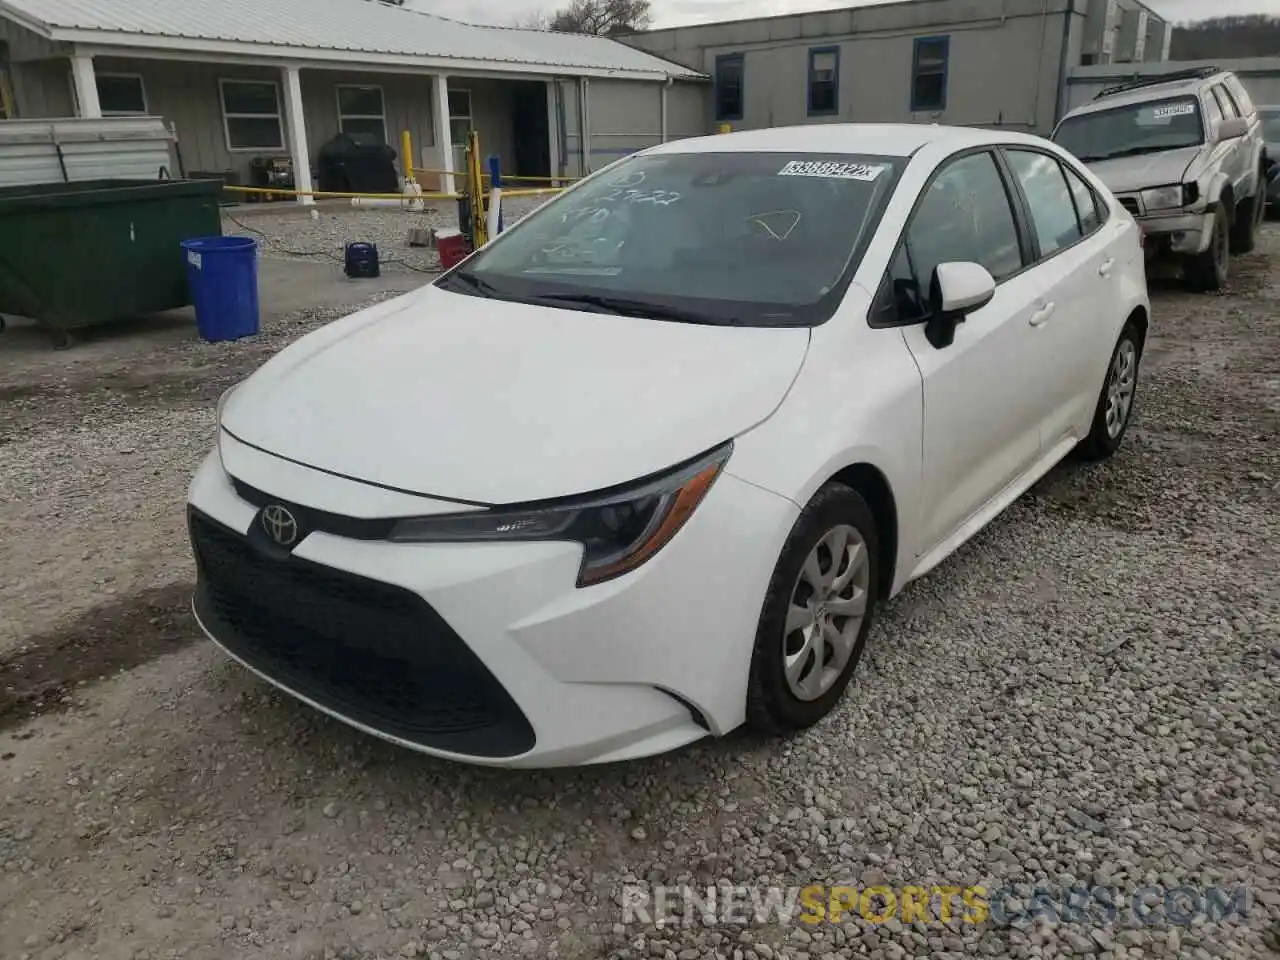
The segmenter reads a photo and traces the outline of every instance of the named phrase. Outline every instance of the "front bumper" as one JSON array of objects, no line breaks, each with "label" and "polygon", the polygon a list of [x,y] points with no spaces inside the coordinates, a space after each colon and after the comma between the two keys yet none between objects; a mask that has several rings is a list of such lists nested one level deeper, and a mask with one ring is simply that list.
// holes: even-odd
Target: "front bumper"
[{"label": "front bumper", "polygon": [[1215,216],[1212,212],[1197,213],[1180,213],[1156,215],[1140,215],[1136,219],[1142,229],[1147,247],[1154,252],[1182,255],[1193,255],[1202,253],[1210,247],[1214,236]]},{"label": "front bumper", "polygon": [[[779,549],[798,512],[794,503],[723,473],[691,519],[668,545],[639,569],[619,579],[580,590],[575,586],[581,547],[566,543],[403,544],[310,532],[290,554],[273,550],[255,533],[261,510],[237,491],[215,451],[204,462],[189,488],[189,518],[198,574],[194,611],[205,632],[231,656],[293,696],[368,733],[431,755],[489,765],[543,767],[613,761],[671,750],[710,734],[723,734],[743,722],[747,674],[760,608]],[[272,488],[282,503],[328,509],[336,493],[355,517],[375,516],[381,491],[291,465],[280,475],[278,459],[259,453],[254,463],[237,453],[238,480],[265,490],[261,477],[289,475],[288,491]],[[316,477],[315,498],[304,482],[308,473]]]}]

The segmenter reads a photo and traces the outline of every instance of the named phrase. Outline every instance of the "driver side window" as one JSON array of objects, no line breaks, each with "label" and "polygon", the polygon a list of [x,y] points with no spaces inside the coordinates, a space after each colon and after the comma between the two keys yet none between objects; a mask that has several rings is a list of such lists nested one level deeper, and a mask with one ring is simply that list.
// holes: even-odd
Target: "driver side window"
[{"label": "driver side window", "polygon": [[947,163],[927,188],[889,270],[883,306],[877,313],[881,322],[912,323],[929,317],[929,291],[935,267],[944,262],[967,261],[984,265],[998,283],[1024,267],[1024,261],[1010,197],[1000,170],[990,151],[965,156]]}]

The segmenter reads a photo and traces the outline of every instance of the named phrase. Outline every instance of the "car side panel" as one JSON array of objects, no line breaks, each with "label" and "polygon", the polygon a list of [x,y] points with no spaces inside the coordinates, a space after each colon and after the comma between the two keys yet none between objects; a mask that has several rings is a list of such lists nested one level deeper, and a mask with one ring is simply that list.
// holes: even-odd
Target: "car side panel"
[{"label": "car side panel", "polygon": [[898,553],[896,568],[899,577],[911,567],[912,545],[916,530],[921,472],[922,394],[920,375],[898,329],[870,329],[865,322],[871,295],[855,283],[837,315],[813,331],[813,341],[798,379],[774,416],[738,439],[726,472],[803,505],[840,470],[859,463],[875,467],[887,480],[897,505]]}]

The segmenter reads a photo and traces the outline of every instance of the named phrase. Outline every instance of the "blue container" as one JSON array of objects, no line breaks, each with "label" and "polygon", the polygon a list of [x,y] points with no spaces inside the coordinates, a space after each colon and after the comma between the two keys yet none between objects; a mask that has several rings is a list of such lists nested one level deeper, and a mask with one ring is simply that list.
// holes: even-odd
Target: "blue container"
[{"label": "blue container", "polygon": [[195,309],[198,332],[203,339],[212,342],[230,341],[259,334],[260,319],[257,266],[257,241],[252,238],[215,236],[189,239],[181,242],[187,262],[188,279]]}]

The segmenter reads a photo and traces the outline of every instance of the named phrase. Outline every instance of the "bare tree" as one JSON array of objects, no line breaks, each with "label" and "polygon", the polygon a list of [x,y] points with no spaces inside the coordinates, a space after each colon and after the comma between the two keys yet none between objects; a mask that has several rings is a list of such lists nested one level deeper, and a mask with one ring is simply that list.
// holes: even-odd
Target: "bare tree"
[{"label": "bare tree", "polygon": [[544,11],[536,10],[515,16],[507,21],[507,25],[516,28],[534,30],[549,30],[550,18]]},{"label": "bare tree", "polygon": [[557,12],[550,21],[550,30],[609,36],[634,32],[645,29],[651,21],[650,0],[570,0],[569,5]]},{"label": "bare tree", "polygon": [[1255,15],[1218,17],[1194,23],[1180,24],[1174,30],[1171,48],[1171,60],[1183,60],[1222,58],[1241,58],[1271,56],[1280,48],[1280,17],[1256,14]]}]

